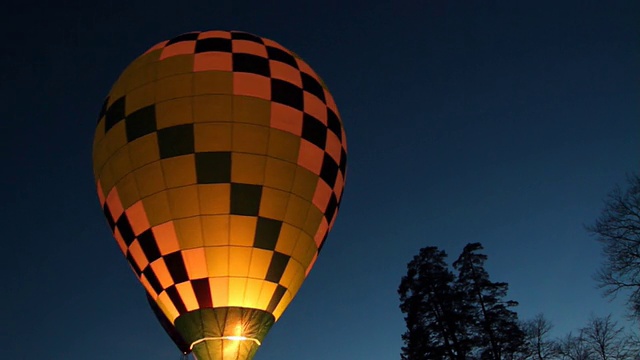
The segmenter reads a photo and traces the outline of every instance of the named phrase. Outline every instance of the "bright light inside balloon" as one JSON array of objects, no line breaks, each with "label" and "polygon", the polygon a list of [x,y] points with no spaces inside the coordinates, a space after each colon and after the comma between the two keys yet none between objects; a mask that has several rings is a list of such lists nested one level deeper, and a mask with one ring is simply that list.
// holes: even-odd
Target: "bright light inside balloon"
[{"label": "bright light inside balloon", "polygon": [[222,337],[223,339],[235,341],[252,341],[256,343],[259,347],[261,344],[261,342],[257,339],[244,336],[241,336],[237,335],[235,336],[226,336]]},{"label": "bright light inside balloon", "polygon": [[260,341],[256,339],[240,335],[230,335],[226,336],[220,337],[220,339],[233,341],[224,345],[225,360],[227,357],[232,358],[236,358],[238,352],[240,348],[241,341],[253,341],[259,346],[261,345]]},{"label": "bright light inside balloon", "polygon": [[247,340],[248,338],[244,336],[226,336],[225,339],[232,340],[240,341],[243,340]]}]

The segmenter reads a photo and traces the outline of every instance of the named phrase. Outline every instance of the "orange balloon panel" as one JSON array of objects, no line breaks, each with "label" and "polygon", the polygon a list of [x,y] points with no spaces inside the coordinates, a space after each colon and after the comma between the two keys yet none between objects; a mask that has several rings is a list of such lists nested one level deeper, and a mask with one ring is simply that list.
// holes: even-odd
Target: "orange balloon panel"
[{"label": "orange balloon panel", "polygon": [[113,86],[101,111],[94,138],[93,161],[98,194],[107,220],[117,242],[143,285],[170,321],[197,309],[234,307],[262,310],[278,318],[295,295],[312,267],[328,233],[335,221],[343,190],[346,172],[346,136],[336,105],[324,83],[306,62],[274,41],[241,32],[212,31],[187,33],[154,46],[130,64]]}]

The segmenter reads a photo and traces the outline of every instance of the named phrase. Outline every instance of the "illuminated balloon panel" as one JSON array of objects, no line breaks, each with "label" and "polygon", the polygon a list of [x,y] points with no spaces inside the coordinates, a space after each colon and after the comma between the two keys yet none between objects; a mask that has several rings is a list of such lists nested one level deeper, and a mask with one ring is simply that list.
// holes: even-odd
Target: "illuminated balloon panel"
[{"label": "illuminated balloon panel", "polygon": [[140,281],[158,307],[200,359],[250,359],[273,323],[277,320],[295,295],[312,267],[336,218],[345,183],[347,146],[345,132],[335,102],[324,83],[305,61],[274,41],[243,32],[209,31],[188,33],[157,44],[130,64],[113,86],[103,105],[95,133],[93,153],[94,170],[99,198],[113,235]]}]

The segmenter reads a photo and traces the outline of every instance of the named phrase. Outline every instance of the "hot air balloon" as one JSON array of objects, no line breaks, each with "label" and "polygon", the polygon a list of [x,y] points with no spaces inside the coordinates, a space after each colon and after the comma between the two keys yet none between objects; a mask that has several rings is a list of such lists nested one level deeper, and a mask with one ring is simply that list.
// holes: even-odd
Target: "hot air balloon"
[{"label": "hot air balloon", "polygon": [[193,352],[199,360],[252,359],[268,331],[294,297],[314,264],[336,219],[345,183],[347,146],[344,128],[334,100],[323,81],[303,59],[274,41],[239,31],[207,31],[186,33],[153,46],[129,65],[114,84],[103,105],[96,128],[93,147],[93,164],[99,199],[111,231],[131,267],[162,315],[158,317],[181,350]]}]

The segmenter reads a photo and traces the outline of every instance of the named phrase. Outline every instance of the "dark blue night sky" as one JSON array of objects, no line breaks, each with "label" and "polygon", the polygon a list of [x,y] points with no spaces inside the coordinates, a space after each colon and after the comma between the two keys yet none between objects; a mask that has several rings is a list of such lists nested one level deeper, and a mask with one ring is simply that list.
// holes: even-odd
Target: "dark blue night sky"
[{"label": "dark blue night sky", "polygon": [[2,164],[2,276],[0,357],[8,359],[176,359],[179,354],[149,311],[144,294],[111,236],[97,200],[91,166],[93,131],[104,96],[126,65],[153,44],[187,31],[219,29],[248,31],[277,41],[306,59],[330,87],[346,125],[350,155],[346,190],[338,220],[318,262],[291,306],[270,333],[255,359],[398,359],[404,325],[396,290],[407,263],[424,245],[443,247],[454,260],[467,242],[482,242],[489,256],[488,269],[493,279],[510,283],[509,297],[520,302],[518,313],[523,320],[542,312],[555,324],[555,334],[562,335],[583,325],[591,314],[624,317],[624,302],[603,300],[592,278],[601,261],[599,245],[583,228],[597,217],[607,193],[638,168],[640,157],[640,1],[244,1],[98,1],[57,1],[22,1],[2,10],[1,96],[3,115],[0,125]]}]

